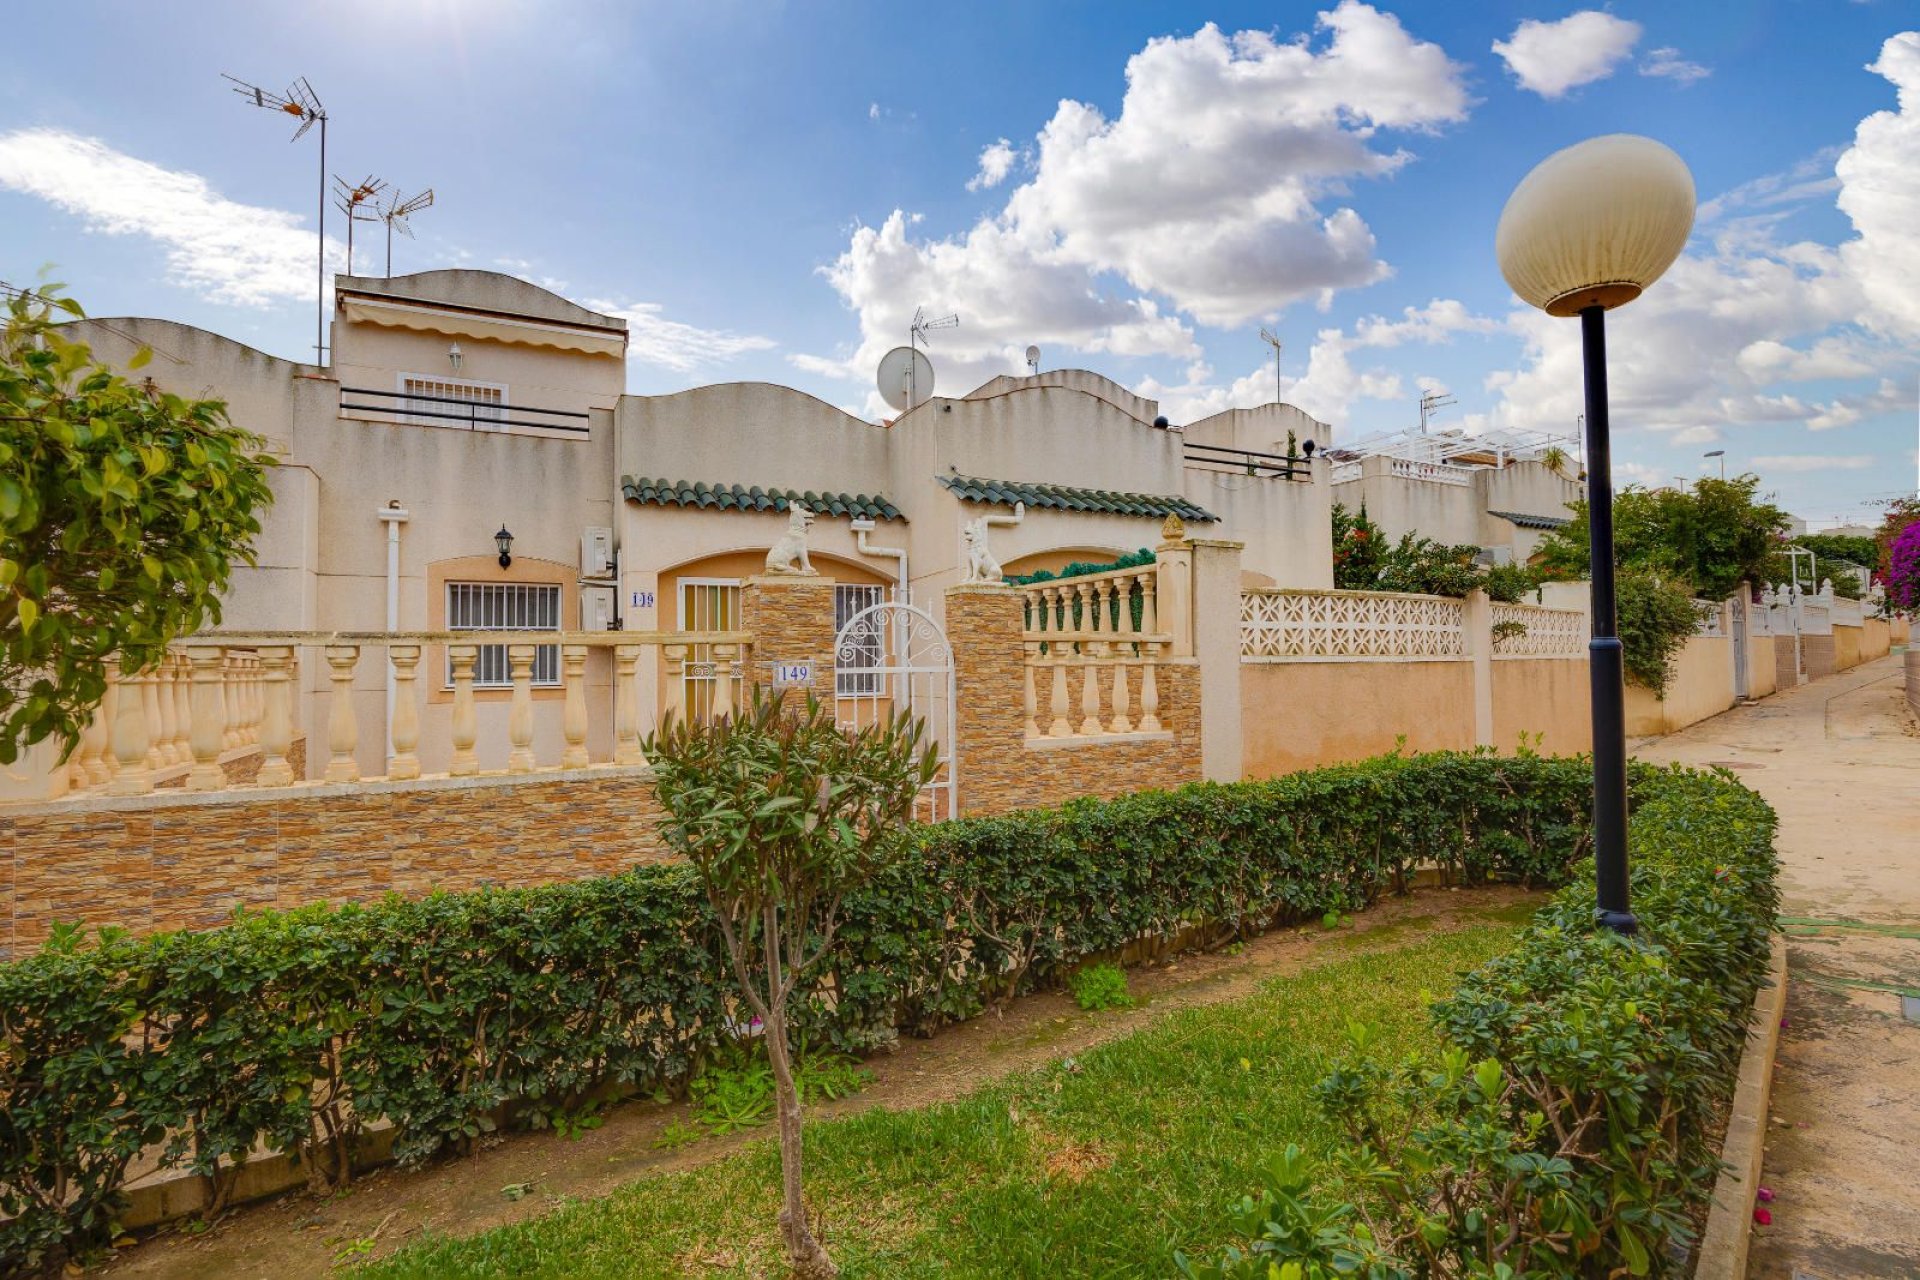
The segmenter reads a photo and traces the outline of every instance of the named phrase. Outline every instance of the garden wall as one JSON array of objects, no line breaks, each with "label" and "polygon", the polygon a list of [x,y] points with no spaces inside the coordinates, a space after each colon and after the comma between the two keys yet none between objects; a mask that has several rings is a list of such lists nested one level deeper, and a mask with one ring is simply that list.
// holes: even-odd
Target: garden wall
[{"label": "garden wall", "polygon": [[1655,736],[1674,732],[1731,708],[1735,702],[1731,642],[1726,636],[1693,635],[1676,659],[1664,700],[1651,691],[1630,683],[1626,687],[1626,733],[1632,737]]},{"label": "garden wall", "polygon": [[1846,671],[1863,662],[1862,628],[1843,624],[1834,624],[1833,629],[1834,665],[1836,671]]},{"label": "garden wall", "polygon": [[1862,661],[1870,661],[1887,655],[1891,649],[1891,641],[1889,623],[1883,618],[1868,618],[1863,621],[1862,636]]},{"label": "garden wall", "polygon": [[0,815],[0,959],[21,955],[46,939],[55,921],[118,926],[136,933],[217,927],[238,907],[290,909],[316,902],[370,902],[391,891],[418,897],[436,889],[467,890],[487,884],[520,886],[602,875],[666,857],[655,826],[658,809],[646,768],[605,766],[526,777],[498,776],[314,785],[293,789],[204,793],[171,791],[12,808]]},{"label": "garden wall", "polygon": [[1834,635],[1828,634],[1806,633],[1801,636],[1802,662],[1805,676],[1810,680],[1830,676],[1837,671],[1837,647]]},{"label": "garden wall", "polygon": [[956,657],[957,754],[959,761],[959,807],[963,818],[1056,804],[1078,796],[1108,797],[1149,788],[1163,788],[1202,778],[1200,667],[1196,658],[1163,660],[1157,668],[1163,733],[1028,739],[1024,695],[1026,677],[1021,597],[1010,588],[986,584],[949,588],[946,594],[946,629]]},{"label": "garden wall", "polygon": [[1535,750],[1551,755],[1571,755],[1591,750],[1591,684],[1588,664],[1580,661],[1505,659],[1492,662],[1493,745],[1504,752],[1513,750],[1524,733]]},{"label": "garden wall", "polygon": [[[1409,751],[1469,749],[1475,745],[1474,663],[1466,659],[1437,660],[1271,661],[1248,659],[1241,664],[1245,772],[1249,778],[1273,777],[1336,762],[1358,760],[1392,751],[1402,735]],[[1582,673],[1583,664],[1561,663]]]}]

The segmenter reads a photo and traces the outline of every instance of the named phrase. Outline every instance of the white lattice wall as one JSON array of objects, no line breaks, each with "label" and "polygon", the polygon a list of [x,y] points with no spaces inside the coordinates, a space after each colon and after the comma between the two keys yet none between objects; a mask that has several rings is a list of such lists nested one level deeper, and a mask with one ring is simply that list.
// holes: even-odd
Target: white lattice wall
[{"label": "white lattice wall", "polygon": [[[1588,651],[1589,631],[1585,614],[1580,611],[1513,603],[1492,602],[1491,619],[1494,630],[1492,651],[1496,658],[1586,658]],[[1519,624],[1525,631],[1515,634],[1502,634],[1503,624]]]},{"label": "white lattice wall", "polygon": [[1408,594],[1337,591],[1258,590],[1241,594],[1242,657],[1280,659],[1374,658],[1456,658],[1466,656],[1464,605],[1459,599]]}]

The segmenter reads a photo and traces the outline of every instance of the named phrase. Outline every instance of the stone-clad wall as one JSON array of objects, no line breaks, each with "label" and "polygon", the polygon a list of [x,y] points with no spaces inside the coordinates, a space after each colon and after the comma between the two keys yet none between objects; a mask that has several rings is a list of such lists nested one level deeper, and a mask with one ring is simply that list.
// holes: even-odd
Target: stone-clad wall
[{"label": "stone-clad wall", "polygon": [[[1101,739],[1026,740],[1025,734],[1022,611],[1018,592],[1000,585],[950,587],[946,594],[946,628],[956,656],[957,735],[960,811],[963,817],[997,814],[1020,808],[1056,804],[1079,795],[1106,797],[1144,789],[1169,787],[1201,779],[1199,669],[1192,659],[1163,662],[1159,670],[1160,719],[1170,732],[1163,735]],[[1078,679],[1071,682],[1073,705],[1078,706]]]},{"label": "stone-clad wall", "polygon": [[656,827],[658,808],[647,769],[600,767],[531,777],[486,776],[213,793],[170,792],[23,806],[0,813],[0,959],[18,955],[45,940],[54,921],[120,926],[137,933],[219,926],[237,906],[289,909],[315,902],[371,901],[391,891],[413,896],[492,884],[518,886],[611,873],[665,856]]},{"label": "stone-clad wall", "polygon": [[741,606],[743,628],[753,633],[754,645],[744,683],[747,688],[772,685],[772,663],[813,662],[812,693],[824,699],[832,697],[834,661],[834,584],[831,579],[810,575],[769,575],[750,578],[743,587]]},{"label": "stone-clad wall", "polygon": [[1836,638],[1831,634],[1804,633],[1801,637],[1802,655],[1806,675],[1809,680],[1823,678],[1836,673]]},{"label": "stone-clad wall", "polygon": [[[42,943],[55,921],[120,926],[136,933],[217,927],[238,907],[289,909],[317,902],[370,901],[392,891],[409,896],[492,884],[521,886],[607,874],[667,856],[658,833],[658,805],[646,767],[599,767],[561,772],[315,785],[202,793],[170,789],[133,797],[90,796],[0,809],[0,960]],[[1168,731],[1158,735],[1028,742],[1025,737],[1022,619],[1018,592],[996,586],[953,588],[947,600],[947,625],[956,660],[960,810],[969,816],[1184,783],[1201,777],[1199,665],[1192,659],[1165,660],[1159,668],[1160,716]],[[743,594],[743,620],[755,635],[748,685],[768,682],[771,661],[813,660],[816,692],[832,694],[832,582],[818,577],[754,579]]]}]

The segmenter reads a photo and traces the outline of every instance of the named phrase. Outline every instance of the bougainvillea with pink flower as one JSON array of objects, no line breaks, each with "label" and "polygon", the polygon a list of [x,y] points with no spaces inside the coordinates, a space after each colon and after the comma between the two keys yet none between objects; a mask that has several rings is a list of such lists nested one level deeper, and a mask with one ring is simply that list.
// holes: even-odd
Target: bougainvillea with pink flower
[{"label": "bougainvillea with pink flower", "polygon": [[1896,534],[1889,546],[1885,584],[1889,603],[1896,608],[1906,610],[1920,609],[1920,521],[1915,521]]}]

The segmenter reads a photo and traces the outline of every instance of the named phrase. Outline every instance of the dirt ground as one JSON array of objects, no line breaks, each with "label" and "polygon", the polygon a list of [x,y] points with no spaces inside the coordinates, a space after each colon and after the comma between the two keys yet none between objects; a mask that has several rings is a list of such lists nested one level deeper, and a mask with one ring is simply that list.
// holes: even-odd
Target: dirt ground
[{"label": "dirt ground", "polygon": [[[99,1272],[115,1276],[193,1280],[214,1277],[287,1278],[328,1275],[343,1257],[383,1256],[426,1230],[462,1236],[539,1215],[567,1200],[601,1196],[639,1177],[701,1165],[766,1136],[765,1130],[703,1140],[668,1152],[652,1146],[668,1124],[688,1118],[686,1106],[631,1102],[612,1109],[603,1126],[569,1141],[549,1132],[510,1134],[472,1158],[441,1162],[409,1174],[388,1168],[363,1178],[346,1194],[322,1199],[298,1192],[237,1210],[200,1235],[169,1228],[123,1251]],[[809,1117],[839,1115],[878,1106],[903,1110],[963,1096],[994,1078],[1093,1047],[1179,1008],[1229,1001],[1250,994],[1259,982],[1366,949],[1388,948],[1415,936],[1523,915],[1545,897],[1504,887],[1470,890],[1425,890],[1405,898],[1386,900],[1335,933],[1315,928],[1278,931],[1248,943],[1239,954],[1186,954],[1130,973],[1131,989],[1140,1002],[1134,1009],[1084,1014],[1062,993],[1039,994],[868,1061],[874,1082],[853,1098],[809,1108]]]},{"label": "dirt ground", "polygon": [[1755,1280],[1832,1280],[1920,1276],[1920,1023],[1903,1016],[1901,999],[1886,987],[1920,992],[1920,733],[1901,695],[1901,655],[1895,655],[1724,714],[1637,750],[1643,759],[1729,766],[1770,801],[1781,818],[1783,918],[1820,922],[1786,927],[1790,938],[1787,1018],[1778,1054],[1763,1185],[1773,1192],[1771,1226],[1755,1226],[1748,1275]]}]

